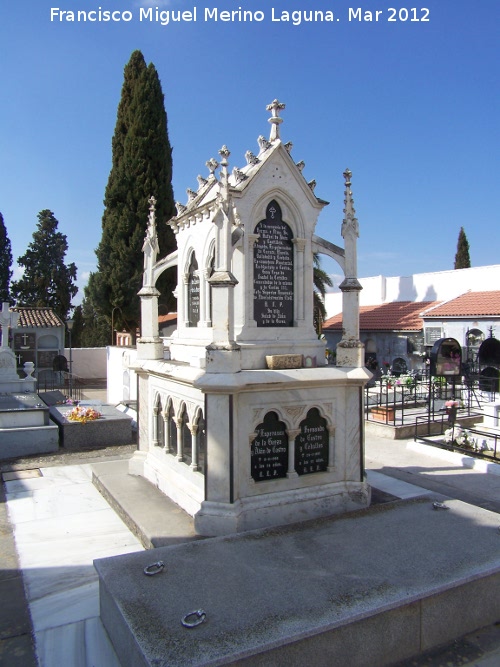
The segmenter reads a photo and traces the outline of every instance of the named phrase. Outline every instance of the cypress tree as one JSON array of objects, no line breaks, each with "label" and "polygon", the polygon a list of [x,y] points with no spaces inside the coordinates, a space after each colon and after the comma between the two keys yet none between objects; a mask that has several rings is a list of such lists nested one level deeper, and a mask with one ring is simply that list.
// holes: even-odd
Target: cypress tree
[{"label": "cypress tree", "polygon": [[38,214],[38,221],[37,228],[33,235],[33,239],[24,255],[18,258],[18,264],[25,269],[23,277],[18,281],[12,283],[11,293],[16,299],[19,306],[51,307],[60,318],[65,320],[72,306],[71,300],[79,290],[75,284],[77,273],[75,263],[65,265],[64,260],[68,247],[66,236],[58,231],[58,222],[52,211],[45,209]]},{"label": "cypress tree", "polygon": [[0,212],[0,304],[4,302],[10,302],[10,281],[13,273],[11,269],[13,259],[12,257],[11,244],[4,222],[3,216]]},{"label": "cypress tree", "polygon": [[458,238],[457,247],[457,251],[455,257],[454,269],[470,268],[471,264],[469,250],[469,244],[463,227],[461,227]]},{"label": "cypress tree", "polygon": [[[110,331],[111,316],[115,307],[115,327],[129,329],[133,336],[140,323],[140,301],[137,294],[142,285],[143,265],[142,247],[147,227],[150,197],[157,199],[156,212],[160,257],[167,255],[176,248],[174,236],[166,222],[176,213],[171,182],[172,174],[172,151],[167,134],[167,118],[164,106],[164,98],[157,72],[153,64],[147,66],[141,51],[134,51],[124,70],[124,80],[112,144],[112,165],[105,193],[101,240],[96,250],[98,270],[90,276],[85,295],[92,303],[83,308],[84,312],[94,311],[98,318],[105,319],[108,325],[98,327],[101,332]],[[162,276],[157,287],[162,295],[159,301],[169,308],[176,306],[172,292],[175,286],[175,274],[171,272]],[[104,333],[102,343],[109,343],[110,335]]]}]

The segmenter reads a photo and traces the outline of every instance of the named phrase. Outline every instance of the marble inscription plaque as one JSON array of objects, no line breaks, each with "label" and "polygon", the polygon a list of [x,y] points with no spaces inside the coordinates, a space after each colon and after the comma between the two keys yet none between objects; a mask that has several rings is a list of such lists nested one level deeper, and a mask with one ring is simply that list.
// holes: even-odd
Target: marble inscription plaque
[{"label": "marble inscription plaque", "polygon": [[301,431],[295,440],[295,470],[300,475],[308,474],[327,470],[329,447],[329,435],[326,420],[322,418],[317,408],[313,408],[307,412],[306,419],[301,422],[300,427]]},{"label": "marble inscription plaque", "polygon": [[193,253],[189,269],[188,282],[188,318],[189,326],[193,327],[197,326],[200,318],[200,280],[198,270],[198,265],[195,257]]},{"label": "marble inscription plaque", "polygon": [[277,414],[272,411],[266,414],[263,421],[256,429],[257,435],[251,444],[251,476],[256,482],[281,478],[286,477],[288,461],[288,439],[285,424],[279,420]]},{"label": "marble inscription plaque", "polygon": [[291,228],[282,219],[281,210],[277,202],[272,200],[266,210],[266,218],[257,224],[254,232],[260,236],[254,245],[254,317],[258,327],[292,327],[294,312],[294,273],[293,236]]}]

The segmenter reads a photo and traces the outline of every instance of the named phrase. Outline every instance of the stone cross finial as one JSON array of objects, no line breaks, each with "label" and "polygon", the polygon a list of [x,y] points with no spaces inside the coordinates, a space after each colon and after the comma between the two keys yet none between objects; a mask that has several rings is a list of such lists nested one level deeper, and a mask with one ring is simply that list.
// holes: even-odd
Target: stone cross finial
[{"label": "stone cross finial", "polygon": [[266,111],[271,111],[272,115],[271,118],[268,119],[271,124],[271,128],[270,141],[272,142],[279,138],[279,125],[283,122],[283,118],[279,117],[279,112],[285,109],[286,105],[282,103],[275,99],[272,103],[266,106]]},{"label": "stone cross finial", "polygon": [[17,328],[18,321],[20,316],[19,313],[15,313],[10,311],[10,304],[7,302],[2,302],[2,309],[0,313],[0,318],[1,334],[2,334],[0,347],[8,347],[8,336],[9,328]]}]

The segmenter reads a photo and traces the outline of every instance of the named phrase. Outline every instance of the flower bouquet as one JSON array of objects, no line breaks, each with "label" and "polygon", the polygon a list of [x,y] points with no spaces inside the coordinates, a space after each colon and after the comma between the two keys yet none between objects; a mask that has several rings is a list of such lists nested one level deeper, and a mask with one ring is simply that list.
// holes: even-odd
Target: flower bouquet
[{"label": "flower bouquet", "polygon": [[70,421],[76,421],[82,423],[86,423],[90,421],[93,421],[102,417],[102,414],[93,408],[91,407],[85,407],[77,405],[69,412],[65,414],[66,418]]}]

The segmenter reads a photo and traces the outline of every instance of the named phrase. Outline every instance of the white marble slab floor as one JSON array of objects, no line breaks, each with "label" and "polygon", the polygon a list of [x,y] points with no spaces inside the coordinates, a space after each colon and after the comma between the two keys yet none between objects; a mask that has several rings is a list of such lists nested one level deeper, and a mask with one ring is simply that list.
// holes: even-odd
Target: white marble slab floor
[{"label": "white marble slab floor", "polygon": [[9,518],[12,524],[35,634],[37,654],[40,667],[121,667],[99,618],[98,578],[93,565],[93,559],[144,550],[142,546],[92,484],[91,465],[79,465],[43,468],[33,476],[20,475],[5,482]]},{"label": "white marble slab floor", "polygon": [[373,470],[368,470],[366,471],[368,483],[377,489],[395,496],[401,499],[407,499],[421,496],[430,493],[426,489],[412,484],[407,483],[396,478],[391,477]]}]

